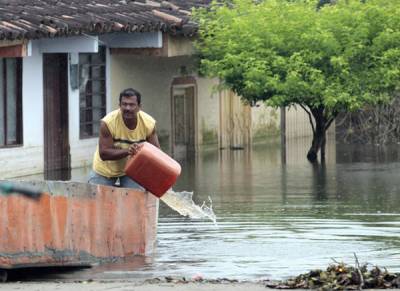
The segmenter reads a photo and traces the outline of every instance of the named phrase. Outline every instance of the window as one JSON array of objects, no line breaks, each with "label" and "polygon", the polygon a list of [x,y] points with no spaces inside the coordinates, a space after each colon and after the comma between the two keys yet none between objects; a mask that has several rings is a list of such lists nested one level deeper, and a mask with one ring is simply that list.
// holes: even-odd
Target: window
[{"label": "window", "polygon": [[79,53],[79,68],[80,84],[79,88],[80,96],[80,138],[86,138],[97,137],[99,134],[100,119],[106,114],[106,52],[105,47],[100,46],[98,53]]},{"label": "window", "polygon": [[22,68],[22,58],[0,58],[0,147],[14,146],[22,144]]}]

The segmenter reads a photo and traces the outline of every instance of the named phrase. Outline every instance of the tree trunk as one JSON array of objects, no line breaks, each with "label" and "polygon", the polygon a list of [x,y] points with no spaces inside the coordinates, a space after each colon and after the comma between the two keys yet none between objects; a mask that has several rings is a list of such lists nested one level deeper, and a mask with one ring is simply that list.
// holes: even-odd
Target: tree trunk
[{"label": "tree trunk", "polygon": [[320,128],[318,131],[318,122],[316,125],[316,130],[314,134],[313,133],[313,138],[311,146],[307,154],[307,158],[310,162],[314,162],[317,160],[317,156],[320,149],[321,151],[321,160],[322,162],[325,158],[325,152],[326,136],[326,132],[325,128]]},{"label": "tree trunk", "polygon": [[321,150],[321,160],[322,162],[325,158],[326,131],[327,129],[326,119],[324,115],[324,107],[319,107],[321,108],[311,109],[311,112],[314,118],[315,122],[315,129],[313,126],[313,138],[311,146],[307,154],[307,158],[311,163],[316,161],[319,150]]},{"label": "tree trunk", "polygon": [[[324,106],[320,106],[316,108],[314,108],[304,104],[299,104],[305,111],[308,114],[310,123],[313,133],[313,138],[311,146],[307,154],[307,158],[311,163],[316,161],[319,150],[321,150],[321,161],[322,163],[325,159],[326,132],[332,123],[335,119],[338,113],[337,111],[333,111],[326,117],[326,111]],[[315,126],[313,125],[315,121]]]}]

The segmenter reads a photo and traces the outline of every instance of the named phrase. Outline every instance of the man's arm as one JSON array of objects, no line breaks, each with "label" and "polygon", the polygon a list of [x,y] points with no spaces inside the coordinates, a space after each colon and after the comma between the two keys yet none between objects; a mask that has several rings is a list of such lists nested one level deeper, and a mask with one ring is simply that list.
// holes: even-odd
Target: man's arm
[{"label": "man's arm", "polygon": [[150,135],[146,140],[150,143],[159,148],[160,148],[160,143],[159,145],[158,137],[156,132],[156,128],[155,127],[153,131]]},{"label": "man's arm", "polygon": [[118,160],[124,158],[128,156],[128,149],[115,148],[114,144],[113,139],[111,134],[105,122],[101,121],[100,129],[99,144],[99,150],[100,158],[103,160]]}]

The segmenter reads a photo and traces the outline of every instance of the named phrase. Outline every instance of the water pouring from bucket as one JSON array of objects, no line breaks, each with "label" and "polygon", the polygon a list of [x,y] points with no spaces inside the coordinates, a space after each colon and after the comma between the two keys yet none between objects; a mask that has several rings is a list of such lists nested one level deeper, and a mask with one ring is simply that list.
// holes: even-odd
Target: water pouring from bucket
[{"label": "water pouring from bucket", "polygon": [[210,219],[216,224],[216,217],[212,209],[211,198],[209,207],[204,202],[202,206],[196,205],[192,199],[193,192],[175,192],[171,188],[175,183],[181,172],[181,168],[180,164],[158,148],[148,142],[144,142],[142,146],[135,155],[130,158],[126,164],[124,171],[127,175],[148,191],[158,197],[170,207],[182,215],[197,219],[205,218]]}]

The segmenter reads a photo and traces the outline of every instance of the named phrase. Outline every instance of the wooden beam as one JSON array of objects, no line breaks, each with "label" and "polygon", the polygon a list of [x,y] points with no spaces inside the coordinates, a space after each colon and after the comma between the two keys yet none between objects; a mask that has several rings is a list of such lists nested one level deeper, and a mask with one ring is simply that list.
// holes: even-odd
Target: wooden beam
[{"label": "wooden beam", "polygon": [[195,77],[191,76],[184,76],[182,77],[174,78],[173,83],[172,81],[172,86],[181,85],[193,84],[196,85],[197,83]]},{"label": "wooden beam", "polygon": [[19,45],[26,43],[28,41],[20,40],[1,40],[0,43],[0,47],[5,47]]},{"label": "wooden beam", "polygon": [[20,45],[4,46],[0,47],[0,57],[23,57],[27,56],[27,45],[25,44],[18,44]]}]

